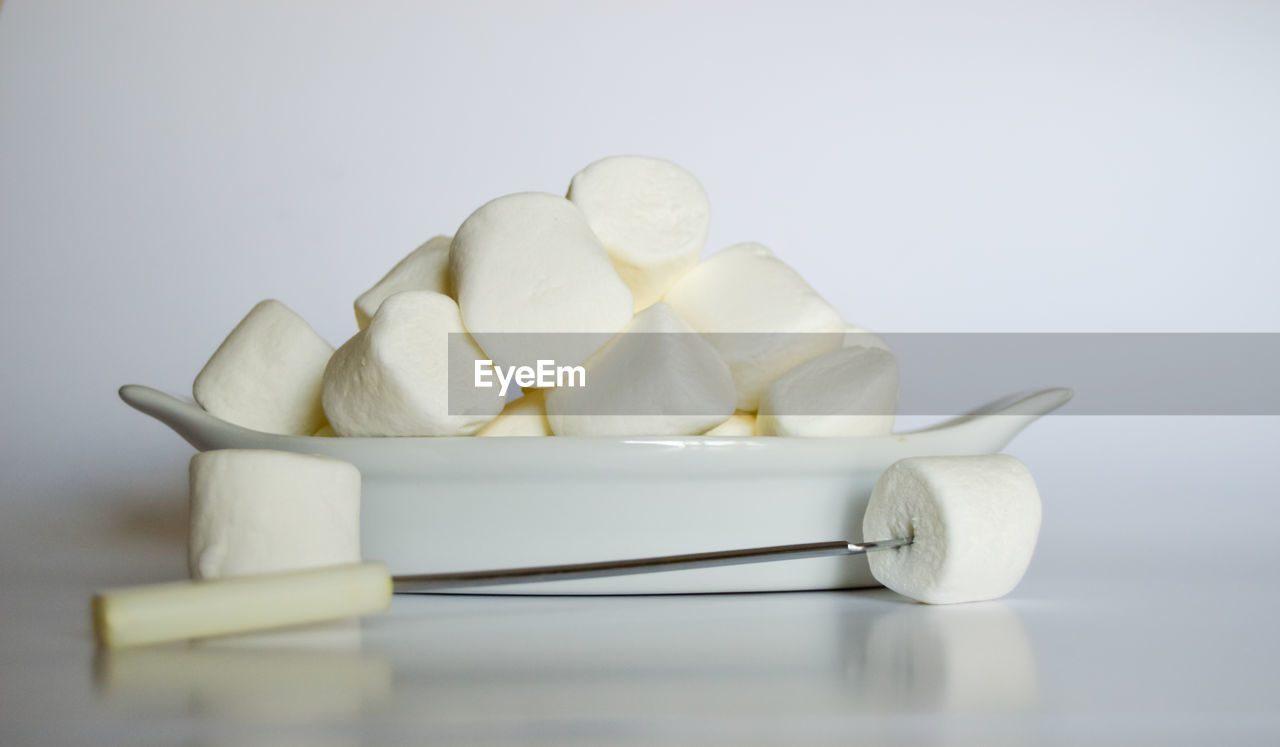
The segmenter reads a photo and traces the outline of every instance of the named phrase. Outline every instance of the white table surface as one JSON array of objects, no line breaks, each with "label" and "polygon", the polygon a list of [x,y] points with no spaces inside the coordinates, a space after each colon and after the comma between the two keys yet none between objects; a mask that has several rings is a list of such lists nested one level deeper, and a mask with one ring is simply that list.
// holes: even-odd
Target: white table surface
[{"label": "white table surface", "polygon": [[[180,480],[173,495],[144,498],[95,513],[91,493],[58,502],[79,510],[14,512],[4,523],[0,607],[0,744],[154,744],[621,743],[910,743],[943,744],[1103,743],[1274,744],[1280,737],[1280,688],[1275,529],[1247,517],[1267,496],[1260,480],[1267,465],[1247,452],[1220,465],[1240,477],[1235,504],[1221,503],[1211,522],[1193,515],[1212,499],[1195,475],[1181,478],[1186,494],[1169,493],[1138,456],[1106,452],[1154,425],[1175,441],[1198,432],[1210,439],[1252,425],[1259,452],[1276,443],[1276,419],[1063,418],[1038,423],[1012,449],[1036,468],[1045,498],[1045,528],[1036,560],[1023,584],[1003,601],[947,607],[919,606],[885,590],[645,597],[397,596],[388,614],[319,629],[118,652],[94,651],[86,607],[93,588],[182,577],[184,526]],[[1082,470],[1046,451],[1074,434],[1093,432],[1097,443],[1077,449],[1090,466]],[[1117,521],[1087,530],[1072,516],[1104,516],[1109,506]],[[179,479],[185,446],[160,449]],[[1157,500],[1177,511],[1144,510]]]}]

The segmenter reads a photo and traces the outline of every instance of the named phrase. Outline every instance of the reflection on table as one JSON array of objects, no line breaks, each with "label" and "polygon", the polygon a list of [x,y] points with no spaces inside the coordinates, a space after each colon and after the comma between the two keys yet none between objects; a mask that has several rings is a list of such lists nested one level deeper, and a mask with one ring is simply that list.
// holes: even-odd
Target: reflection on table
[{"label": "reflection on table", "polygon": [[529,597],[431,596],[398,599],[391,615],[329,626],[144,649],[100,653],[95,666],[99,701],[111,709],[182,708],[189,713],[270,719],[338,719],[376,712],[386,721],[462,725],[528,719],[624,719],[656,714],[703,717],[780,714],[1010,713],[1035,707],[1036,671],[1032,649],[1016,609],[1001,603],[938,607],[914,604],[883,591],[636,597]]}]

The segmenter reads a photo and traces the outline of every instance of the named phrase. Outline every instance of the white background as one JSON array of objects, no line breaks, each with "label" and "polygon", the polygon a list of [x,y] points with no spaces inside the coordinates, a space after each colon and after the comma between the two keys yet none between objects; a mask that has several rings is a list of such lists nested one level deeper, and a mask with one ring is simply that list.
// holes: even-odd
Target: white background
[{"label": "white background", "polygon": [[[55,586],[69,639],[84,646],[80,604],[91,587],[180,576],[186,444],[116,400],[116,386],[140,382],[181,393],[225,334],[258,299],[281,298],[336,345],[356,330],[350,302],[425,237],[452,232],[475,206],[500,194],[531,189],[561,192],[576,169],[605,154],[644,153],[676,160],[700,177],[714,202],[710,251],[744,239],[767,243],[855,322],[883,331],[1276,331],[1280,326],[1280,4],[1272,2],[899,3],[725,2],[77,2],[9,0],[0,11],[0,296],[3,358],[0,445],[0,575],[10,591],[2,606],[11,640],[37,650],[52,607],[18,607]],[[1237,565],[1266,582],[1276,565],[1275,418],[1057,418],[1035,425],[1009,449],[1033,467],[1045,497],[1045,535],[1026,588],[1046,599],[1095,591],[1132,574],[1136,584],[1172,584],[1192,608],[1215,605],[1182,581],[1207,558],[1227,563],[1205,576],[1210,586]]]}]

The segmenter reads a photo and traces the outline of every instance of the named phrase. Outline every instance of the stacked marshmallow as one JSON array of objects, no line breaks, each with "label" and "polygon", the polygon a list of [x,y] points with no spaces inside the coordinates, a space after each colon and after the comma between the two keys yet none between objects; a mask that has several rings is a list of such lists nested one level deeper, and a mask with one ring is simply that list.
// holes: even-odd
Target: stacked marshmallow
[{"label": "stacked marshmallow", "polygon": [[[890,433],[899,390],[895,357],[878,336],[848,323],[797,272],[759,243],[740,243],[700,261],[710,226],[710,200],[696,178],[673,162],[637,156],[615,156],[592,163],[573,176],[566,197],[536,192],[511,194],[483,204],[451,235],[435,236],[410,253],[353,303],[359,331],[336,351],[297,315],[278,301],[264,301],[237,326],[196,379],[195,400],[223,420],[256,430],[294,435],[339,436],[641,436],[645,435],[772,436],[870,436]],[[471,366],[481,359],[507,368],[549,360],[586,369],[585,388],[527,389],[511,402],[470,386]]]}]

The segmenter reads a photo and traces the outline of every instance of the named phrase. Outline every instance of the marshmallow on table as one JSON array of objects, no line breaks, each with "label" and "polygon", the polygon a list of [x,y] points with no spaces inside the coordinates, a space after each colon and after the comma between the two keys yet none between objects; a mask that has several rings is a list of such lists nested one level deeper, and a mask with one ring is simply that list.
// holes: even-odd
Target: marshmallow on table
[{"label": "marshmallow on table", "polygon": [[206,411],[221,419],[253,430],[290,435],[310,435],[324,424],[325,419],[320,400],[321,378],[333,348],[300,317],[278,300],[265,300],[256,305],[232,331],[196,377],[193,387],[194,398]]},{"label": "marshmallow on table", "polygon": [[822,354],[794,368],[768,387],[761,398],[757,422],[758,435],[814,437],[865,436],[887,435],[892,432],[899,388],[897,362],[892,354],[880,348],[857,346],[840,348]]},{"label": "marshmallow on table", "polygon": [[873,576],[886,586],[913,599],[932,604],[977,601],[997,598],[1010,592],[1022,578],[1033,555],[1041,520],[1040,496],[1028,469],[1015,458],[1005,455],[907,458],[892,465],[878,480],[863,518],[863,536],[867,541],[914,536],[912,545],[867,554]]},{"label": "marshmallow on table", "polygon": [[738,409],[753,412],[757,409],[760,395],[769,384],[794,367],[841,344],[846,326],[837,310],[824,300],[793,270],[760,244],[744,243],[726,249],[693,267],[668,291],[664,300],[696,330],[706,335],[729,365],[738,393]]},{"label": "marshmallow on table", "polygon": [[328,457],[276,451],[231,449],[198,453],[190,462],[190,515],[189,566],[193,578],[205,579],[360,562],[360,474],[352,464]]},{"label": "marshmallow on table", "polygon": [[755,414],[741,411],[737,411],[727,420],[702,434],[708,436],[737,437],[756,436],[757,418]]},{"label": "marshmallow on table", "polygon": [[[632,319],[632,296],[580,210],[565,198],[543,193],[519,193],[495,199],[477,209],[460,225],[450,248],[451,271],[463,322],[482,349],[500,366],[533,365],[541,358],[563,365],[579,365]],[[518,333],[560,333],[543,335]]]},{"label": "marshmallow on table", "polygon": [[499,415],[475,435],[482,437],[518,437],[549,436],[553,435],[546,415],[544,390],[536,389],[525,389],[520,398],[507,403]]},{"label": "marshmallow on table", "polygon": [[710,225],[710,202],[703,188],[694,176],[676,164],[660,159],[636,156],[613,156],[592,163],[573,177],[567,197],[581,209],[592,229],[605,246],[619,274],[631,290],[637,311],[657,302],[678,278],[696,263],[704,248]]},{"label": "marshmallow on table", "polygon": [[429,291],[406,291],[384,300],[367,328],[357,333],[334,353],[324,374],[322,396],[325,412],[335,432],[341,436],[452,436],[473,434],[500,413],[503,403],[495,389],[477,389],[470,382],[476,360],[486,358],[465,331],[455,302],[447,296]]},{"label": "marshmallow on table", "polygon": [[728,419],[733,413],[736,396],[730,371],[715,349],[664,303],[658,303],[639,313],[625,329],[585,362],[585,387],[560,387],[549,390],[546,396],[547,417],[555,434],[559,436],[692,435],[704,432]]},{"label": "marshmallow on table", "polygon": [[364,329],[383,301],[396,293],[412,290],[428,290],[451,296],[451,282],[449,272],[449,252],[452,236],[437,236],[428,240],[400,261],[375,285],[356,299],[354,307],[359,329]]}]

